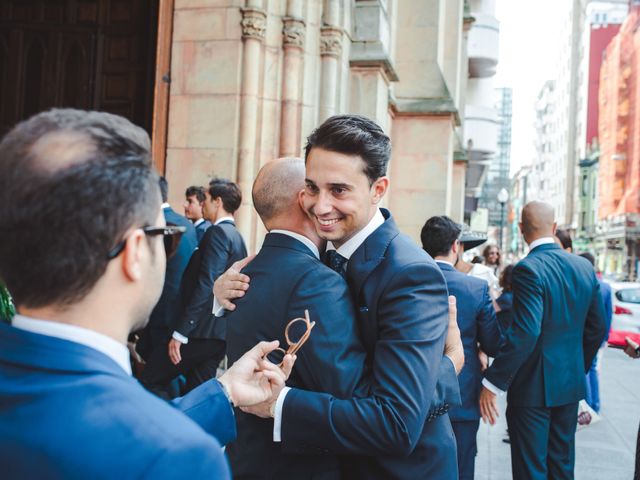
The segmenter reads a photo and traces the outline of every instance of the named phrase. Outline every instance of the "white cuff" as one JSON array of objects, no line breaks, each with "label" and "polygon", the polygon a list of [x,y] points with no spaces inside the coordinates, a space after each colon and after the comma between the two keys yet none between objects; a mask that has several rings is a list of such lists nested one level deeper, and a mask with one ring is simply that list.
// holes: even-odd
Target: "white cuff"
[{"label": "white cuff", "polygon": [[274,419],[273,440],[275,442],[281,442],[281,431],[282,413],[284,401],[287,394],[291,388],[289,387],[284,387],[280,393],[277,399],[275,407]]},{"label": "white cuff", "polygon": [[224,309],[220,304],[215,296],[214,297],[212,310],[212,314],[216,317],[222,317],[224,314]]},{"label": "white cuff", "polygon": [[176,331],[174,331],[172,335],[172,338],[178,341],[183,344],[187,344],[188,342],[188,338]]},{"label": "white cuff", "polygon": [[505,394],[506,392],[500,389],[494,385],[485,378],[483,378],[482,383],[482,385],[496,395],[501,396]]}]

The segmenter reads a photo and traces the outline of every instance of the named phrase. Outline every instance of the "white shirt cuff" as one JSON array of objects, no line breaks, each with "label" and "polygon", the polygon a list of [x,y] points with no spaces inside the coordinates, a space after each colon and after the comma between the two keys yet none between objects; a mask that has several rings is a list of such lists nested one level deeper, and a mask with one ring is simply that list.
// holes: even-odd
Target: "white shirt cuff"
[{"label": "white shirt cuff", "polygon": [[216,317],[222,317],[224,314],[224,309],[220,304],[216,298],[214,295],[214,297],[212,310],[212,314]]},{"label": "white shirt cuff", "polygon": [[482,383],[482,385],[496,395],[500,396],[505,394],[506,392],[500,389],[494,385],[485,378],[483,378]]},{"label": "white shirt cuff", "polygon": [[288,391],[292,389],[289,387],[284,387],[280,393],[277,399],[275,407],[274,418],[273,441],[276,442],[281,442],[281,432],[282,412],[284,401]]},{"label": "white shirt cuff", "polygon": [[174,331],[172,335],[172,338],[178,341],[183,344],[187,344],[188,342],[188,338],[176,331]]}]

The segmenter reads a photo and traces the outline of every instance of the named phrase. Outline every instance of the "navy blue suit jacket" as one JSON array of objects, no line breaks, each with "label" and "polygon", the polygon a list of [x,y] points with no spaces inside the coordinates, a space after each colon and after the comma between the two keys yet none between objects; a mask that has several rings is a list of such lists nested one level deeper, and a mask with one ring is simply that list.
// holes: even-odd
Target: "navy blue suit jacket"
[{"label": "navy blue suit jacket", "polygon": [[165,279],[162,293],[158,302],[151,313],[148,324],[142,332],[136,348],[143,358],[147,358],[156,347],[166,348],[166,343],[170,334],[170,329],[179,317],[181,311],[180,302],[180,287],[183,274],[198,244],[197,240],[196,231],[191,222],[168,207],[163,209],[166,225],[184,226],[187,230],[182,236],[174,256],[167,260]]},{"label": "navy blue suit jacket", "polygon": [[[282,347],[287,348],[284,332],[289,320],[304,316],[304,310],[308,309],[311,320],[316,322],[309,339],[298,353],[295,367],[287,383],[292,387],[329,392],[339,398],[349,398],[356,393],[356,388],[364,373],[365,352],[358,339],[354,318],[355,314],[346,282],[340,275],[322,264],[303,242],[284,234],[269,233],[260,251],[243,271],[251,278],[250,288],[244,297],[238,299],[234,312],[228,312],[227,347],[229,361],[233,362],[259,341],[279,339]],[[340,478],[338,458],[316,450],[299,455],[288,455],[282,452],[279,444],[273,442],[273,419],[263,419],[237,411],[238,438],[227,449],[234,477],[303,479],[308,478]]]},{"label": "navy blue suit jacket", "polygon": [[555,244],[543,244],[533,249],[513,270],[513,324],[505,334],[505,341],[491,366],[486,373],[487,380],[502,390],[508,390],[508,403],[513,406],[554,407],[577,402],[585,397],[585,375],[605,335],[604,309],[599,284],[591,264],[584,258],[568,253]]},{"label": "navy blue suit jacket", "polygon": [[0,462],[3,466],[3,478],[76,479],[97,478],[229,478],[229,469],[220,447],[235,437],[235,424],[232,410],[225,394],[215,379],[205,383],[172,405],[152,395],[110,358],[98,351],[77,343],[24,331],[0,323]]},{"label": "navy blue suit jacket", "polygon": [[456,297],[457,305],[457,320],[461,335],[465,357],[465,364],[458,377],[462,402],[461,406],[452,408],[449,413],[452,421],[461,421],[476,420],[480,418],[480,414],[478,401],[482,377],[481,367],[478,357],[478,343],[482,350],[490,356],[496,356],[500,345],[501,336],[496,317],[495,311],[489,293],[488,283],[484,280],[461,273],[449,264],[437,262],[446,280],[449,294]]},{"label": "navy blue suit jacket", "polygon": [[212,225],[208,220],[204,220],[204,221],[195,226],[196,233],[197,235],[197,239],[198,243],[201,241],[205,233]]},{"label": "navy blue suit jacket", "polygon": [[181,300],[183,309],[174,329],[187,338],[214,338],[224,340],[226,336],[225,322],[224,318],[217,318],[212,314],[213,296],[212,290],[214,281],[235,262],[246,257],[247,253],[243,238],[232,221],[225,221],[210,227],[205,233],[190,261],[183,276],[181,287]]},{"label": "navy blue suit jacket", "polygon": [[601,279],[598,279],[603,300],[605,319],[606,329],[606,333],[604,341],[608,340],[609,334],[611,328],[612,316],[613,312],[612,301],[612,293],[611,286],[607,283]]},{"label": "navy blue suit jacket", "polygon": [[446,414],[427,423],[428,414],[443,365],[448,365],[448,380],[457,387],[457,381],[452,363],[442,355],[448,324],[447,288],[443,275],[433,260],[410,239],[400,234],[388,211],[382,210],[387,220],[354,252],[348,263],[347,278],[352,298],[356,299],[357,325],[367,353],[367,364],[372,373],[371,396],[364,398],[341,399],[325,394],[292,389],[285,398],[282,420],[282,443],[286,451],[300,451],[306,448],[315,448],[332,452],[374,456],[345,458],[346,478],[386,479],[391,478],[457,478],[455,441]]}]

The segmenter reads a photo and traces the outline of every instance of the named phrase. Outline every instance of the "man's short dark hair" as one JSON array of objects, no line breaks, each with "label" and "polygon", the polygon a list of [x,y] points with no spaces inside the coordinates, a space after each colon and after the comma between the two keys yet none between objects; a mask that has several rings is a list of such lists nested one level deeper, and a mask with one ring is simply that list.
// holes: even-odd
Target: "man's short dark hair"
[{"label": "man's short dark hair", "polygon": [[240,207],[242,199],[241,191],[238,185],[228,180],[222,179],[211,179],[208,190],[212,199],[221,198],[224,210],[230,213],[234,213]]},{"label": "man's short dark hair", "polygon": [[0,143],[0,273],[0,279],[5,282],[17,305],[34,308],[52,305],[71,305],[83,299],[105,272],[109,261],[107,255],[130,228],[154,224],[159,213],[160,199],[157,175],[151,165],[148,134],[125,119],[116,115],[67,109],[55,109],[35,116],[15,126]]},{"label": "man's short dark hair", "polygon": [[309,135],[305,149],[305,162],[308,158],[311,149],[315,147],[347,155],[359,155],[365,163],[364,172],[372,185],[377,179],[386,175],[391,152],[391,142],[380,126],[366,117],[358,115],[337,115],[329,118]]},{"label": "man's short dark hair", "polygon": [[185,193],[185,197],[188,198],[194,196],[195,196],[199,203],[200,203],[204,202],[205,198],[205,192],[204,187],[200,186],[191,186],[186,189]]},{"label": "man's short dark hair", "polygon": [[159,185],[161,194],[161,198],[163,203],[168,201],[168,182],[164,176],[160,176],[159,179]]},{"label": "man's short dark hair", "polygon": [[502,287],[503,291],[508,291],[506,292],[512,291],[513,281],[513,273],[514,265],[510,264],[505,267],[501,274],[499,281],[500,287]]},{"label": "man's short dark hair", "polygon": [[435,216],[428,219],[422,229],[421,234],[421,240],[423,249],[434,258],[438,256],[444,256],[448,255],[455,241],[459,238],[461,231],[461,226],[446,216]]},{"label": "man's short dark hair", "polygon": [[595,267],[595,259],[594,255],[589,252],[583,252],[578,255],[588,260],[591,264],[591,265]]},{"label": "man's short dark hair", "polygon": [[572,240],[570,234],[567,230],[563,229],[557,229],[555,234],[556,236],[559,240],[564,250],[565,249],[566,250],[570,248],[573,249]]}]

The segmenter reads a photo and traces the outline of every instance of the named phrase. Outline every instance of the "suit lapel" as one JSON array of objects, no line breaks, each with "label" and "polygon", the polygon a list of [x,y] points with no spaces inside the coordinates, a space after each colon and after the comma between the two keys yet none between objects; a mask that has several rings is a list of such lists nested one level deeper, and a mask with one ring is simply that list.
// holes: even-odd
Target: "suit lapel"
[{"label": "suit lapel", "polygon": [[365,240],[354,253],[349,260],[347,268],[347,280],[353,299],[357,302],[363,286],[366,280],[373,271],[381,262],[384,258],[386,250],[391,242],[399,233],[396,225],[389,211],[385,209],[380,209],[386,221],[368,237]]}]

